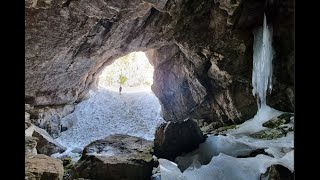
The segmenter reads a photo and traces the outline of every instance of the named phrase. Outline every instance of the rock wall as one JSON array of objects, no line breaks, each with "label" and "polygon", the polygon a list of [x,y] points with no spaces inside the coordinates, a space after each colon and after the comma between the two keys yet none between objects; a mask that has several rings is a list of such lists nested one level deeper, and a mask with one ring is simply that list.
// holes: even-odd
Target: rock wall
[{"label": "rock wall", "polygon": [[28,104],[25,105],[25,110],[27,111],[25,119],[28,122],[30,122],[41,128],[46,130],[53,138],[57,138],[60,134],[61,130],[61,118],[62,118],[74,111],[74,105],[63,105],[43,106],[31,106]]},{"label": "rock wall", "polygon": [[292,112],[294,108],[294,54],[293,1],[229,1],[189,1],[183,4],[180,11],[174,35],[174,44],[147,52],[149,59],[160,63],[154,63],[155,69],[153,90],[162,103],[163,114],[166,120],[182,120],[188,116],[208,122],[214,122],[215,127],[225,124],[239,123],[252,117],[257,111],[256,101],[252,94],[251,75],[252,77],[253,31],[262,25],[264,11],[267,16],[269,24],[273,26],[273,43],[275,54],[273,62],[274,66],[273,81],[274,88],[268,99],[268,104],[279,110]]},{"label": "rock wall", "polygon": [[51,1],[45,9],[37,6],[26,6],[26,61],[25,65],[26,73],[25,81],[26,95],[26,102],[37,106],[42,105],[70,104],[81,98],[90,88],[95,82],[95,80],[103,68],[117,58],[134,51],[143,51],[151,48],[163,46],[172,36],[167,33],[171,19],[169,15],[165,13],[161,13],[153,8],[151,4],[140,0],[128,1],[106,1],[100,0],[90,1],[86,0],[74,1]]},{"label": "rock wall", "polygon": [[293,1],[245,0],[128,0],[78,0],[34,1],[28,0],[26,4],[25,12],[26,18],[26,53],[25,68],[26,72],[25,81],[26,103],[37,107],[73,104],[80,101],[90,88],[95,87],[95,80],[103,69],[117,58],[134,51],[147,51],[148,56],[155,69],[153,90],[161,102],[164,118],[169,121],[180,121],[190,116],[208,122],[215,122],[217,127],[226,124],[239,123],[253,116],[257,109],[256,101],[251,92],[252,56],[253,33],[254,29],[262,25],[263,13],[266,12],[268,22],[274,24],[274,31],[273,44],[275,49],[274,70],[274,90],[268,100],[268,104],[279,110],[294,111],[294,86],[293,7]]}]

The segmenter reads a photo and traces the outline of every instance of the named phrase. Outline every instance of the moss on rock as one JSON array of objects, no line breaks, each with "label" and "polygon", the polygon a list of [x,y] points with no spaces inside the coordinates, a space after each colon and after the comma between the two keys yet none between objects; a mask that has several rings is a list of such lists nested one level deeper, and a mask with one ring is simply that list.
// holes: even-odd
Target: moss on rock
[{"label": "moss on rock", "polygon": [[264,123],[263,124],[264,127],[273,128],[273,129],[276,128],[280,127],[281,125],[286,124],[290,122],[290,118],[295,115],[291,114],[293,113],[285,113],[281,114],[281,115],[274,118]]},{"label": "moss on rock", "polygon": [[261,139],[269,140],[279,138],[286,136],[287,133],[288,132],[281,128],[277,129],[269,129],[263,130],[249,135],[254,138]]},{"label": "moss on rock", "polygon": [[224,132],[230,129],[234,129],[238,128],[236,124],[232,124],[234,125],[227,125],[219,128],[212,131],[214,133],[219,133]]},{"label": "moss on rock", "polygon": [[64,179],[68,179],[70,176],[71,171],[73,166],[72,159],[68,157],[62,159],[64,170],[63,180]]}]

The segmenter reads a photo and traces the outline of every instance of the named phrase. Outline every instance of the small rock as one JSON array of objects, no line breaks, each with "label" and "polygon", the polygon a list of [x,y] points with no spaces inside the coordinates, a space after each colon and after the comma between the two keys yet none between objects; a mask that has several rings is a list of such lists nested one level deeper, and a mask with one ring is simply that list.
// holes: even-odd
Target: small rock
[{"label": "small rock", "polygon": [[248,155],[246,156],[237,156],[237,158],[244,158],[251,157],[255,157],[260,154],[262,154],[272,157],[274,157],[266,152],[265,151],[264,149],[257,149],[253,151]]},{"label": "small rock", "polygon": [[69,129],[66,127],[61,126],[61,132],[67,131]]},{"label": "small rock", "polygon": [[72,162],[71,158],[67,157],[68,158],[64,158],[62,159],[63,165],[64,166],[69,166],[67,165],[72,164]]},{"label": "small rock", "polygon": [[155,175],[154,173],[151,177],[151,180],[161,180],[161,174],[160,173],[156,173]]},{"label": "small rock", "polygon": [[290,122],[290,118],[294,116],[292,113],[284,113],[279,116],[272,119],[264,123],[263,124],[264,127],[272,128],[276,128],[284,124],[286,124]]},{"label": "small rock", "polygon": [[25,112],[25,121],[27,122],[31,122],[30,119],[30,114],[27,112]]},{"label": "small rock", "polygon": [[[31,122],[29,122],[25,121],[25,130],[26,130],[31,126],[32,126]],[[28,135],[31,136],[30,132]]]},{"label": "small rock", "polygon": [[294,178],[294,176],[292,172],[287,168],[281,165],[275,164],[277,165],[271,165],[266,171],[266,172],[260,175],[260,180],[293,180]]},{"label": "small rock", "polygon": [[29,110],[34,109],[32,108],[34,107],[29,104],[25,104],[25,111],[31,111]]},{"label": "small rock", "polygon": [[294,117],[293,115],[290,119],[290,122],[294,122]]},{"label": "small rock", "polygon": [[286,136],[287,133],[288,132],[282,129],[267,129],[251,134],[250,135],[251,137],[260,139],[264,139],[269,140],[279,138]]},{"label": "small rock", "polygon": [[61,160],[55,159],[42,154],[37,154],[39,155],[26,155],[25,158],[25,179],[28,180],[62,180],[63,178],[64,170],[63,165]]}]

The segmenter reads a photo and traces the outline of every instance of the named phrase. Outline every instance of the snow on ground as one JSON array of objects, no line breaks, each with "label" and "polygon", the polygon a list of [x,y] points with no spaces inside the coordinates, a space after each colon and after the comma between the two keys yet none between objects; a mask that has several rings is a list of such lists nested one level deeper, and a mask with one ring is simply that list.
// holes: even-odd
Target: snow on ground
[{"label": "snow on ground", "polygon": [[[70,149],[77,148],[75,147],[83,148],[91,142],[95,140],[101,139],[111,134],[119,133],[131,135],[144,138],[148,140],[153,140],[156,128],[163,120],[160,114],[160,105],[158,100],[155,96],[149,89],[141,88],[123,88],[121,96],[116,88],[108,89],[100,87],[97,90],[89,92],[89,99],[83,101],[76,106],[75,111],[62,119],[63,126],[69,127],[67,131],[62,132],[60,137],[56,139],[61,144]],[[66,152],[63,154],[67,154],[70,152]]]}]

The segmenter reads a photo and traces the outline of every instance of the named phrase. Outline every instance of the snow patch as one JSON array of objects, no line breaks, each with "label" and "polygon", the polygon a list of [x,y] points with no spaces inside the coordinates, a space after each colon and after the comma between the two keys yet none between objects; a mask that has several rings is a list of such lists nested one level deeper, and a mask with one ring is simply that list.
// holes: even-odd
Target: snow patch
[{"label": "snow patch", "polygon": [[109,90],[104,88],[98,88],[97,90],[89,92],[88,99],[80,103],[75,107],[75,111],[62,119],[62,124],[69,128],[60,134],[62,135],[55,140],[69,149],[83,148],[90,143],[96,140],[104,138],[109,135],[114,134],[126,134],[143,138],[149,140],[153,140],[155,131],[157,126],[164,121],[160,114],[161,108],[158,100],[152,92],[125,93],[121,94]]}]

